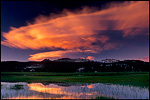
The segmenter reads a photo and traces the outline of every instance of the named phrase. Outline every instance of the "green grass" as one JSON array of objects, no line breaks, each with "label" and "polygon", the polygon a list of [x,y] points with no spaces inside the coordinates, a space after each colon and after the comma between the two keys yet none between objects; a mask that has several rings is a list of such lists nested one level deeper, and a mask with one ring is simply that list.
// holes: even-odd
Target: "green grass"
[{"label": "green grass", "polygon": [[[130,85],[144,87],[148,87],[149,89],[149,72],[123,72],[119,73],[113,72],[93,73],[57,73],[39,72],[1,72],[1,81],[4,82],[70,82],[91,83],[109,83],[113,84]],[[33,75],[40,75],[38,76],[31,76]],[[49,76],[43,76],[45,75],[51,75]],[[24,75],[29,75],[27,76],[22,76]],[[80,75],[82,76],[77,76]],[[5,75],[6,74],[8,75]],[[67,76],[68,75],[70,76]]]},{"label": "green grass", "polygon": [[37,76],[35,75],[42,76],[75,76],[79,75],[88,76],[111,76],[122,75],[137,74],[145,74],[149,72],[118,72],[120,73],[114,72],[102,72],[98,73],[88,72],[80,73],[82,72],[70,73],[60,73],[46,72],[1,72],[1,75],[6,75],[4,74],[11,75],[32,75]]}]

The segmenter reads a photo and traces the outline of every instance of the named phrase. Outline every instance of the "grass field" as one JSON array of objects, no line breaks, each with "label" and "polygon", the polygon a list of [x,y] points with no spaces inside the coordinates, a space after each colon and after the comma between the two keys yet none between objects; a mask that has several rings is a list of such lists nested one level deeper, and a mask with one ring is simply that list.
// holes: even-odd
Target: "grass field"
[{"label": "grass field", "polygon": [[82,82],[91,83],[110,83],[114,84],[129,85],[144,87],[148,87],[149,89],[149,72],[121,72],[117,73],[115,72],[111,72],[93,73],[59,73],[39,72],[1,72],[1,82],[35,82],[77,82],[84,83]]}]

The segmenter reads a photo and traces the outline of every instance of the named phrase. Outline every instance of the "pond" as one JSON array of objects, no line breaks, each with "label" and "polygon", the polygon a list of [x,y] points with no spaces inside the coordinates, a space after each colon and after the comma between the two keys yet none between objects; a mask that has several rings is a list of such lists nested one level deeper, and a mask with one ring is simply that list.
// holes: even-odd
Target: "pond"
[{"label": "pond", "polygon": [[1,99],[90,99],[94,98],[93,99],[101,97],[117,99],[149,99],[149,90],[148,88],[136,87],[125,85],[106,84],[98,83],[57,83],[32,83],[18,82],[14,83],[6,82],[1,82]]}]

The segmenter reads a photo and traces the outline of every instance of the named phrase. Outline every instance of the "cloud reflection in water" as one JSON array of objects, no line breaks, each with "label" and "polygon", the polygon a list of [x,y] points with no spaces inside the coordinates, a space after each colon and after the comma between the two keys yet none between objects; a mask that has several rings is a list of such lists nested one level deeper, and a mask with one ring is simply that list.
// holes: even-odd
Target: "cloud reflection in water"
[{"label": "cloud reflection in water", "polygon": [[[53,83],[46,85],[41,84],[43,83],[29,83],[31,84],[23,83],[25,84],[19,83],[11,83],[1,82],[2,86],[1,87],[1,99],[7,98],[14,99],[89,99],[103,96],[104,97],[116,98],[121,99],[149,99],[149,92],[148,88],[135,87],[131,86],[116,85],[110,84],[103,84],[99,83],[91,84],[70,84],[67,86],[63,86],[69,83],[62,83],[61,85],[57,83]],[[23,89],[16,90],[11,88],[12,87],[16,85],[16,84],[23,85]]]}]

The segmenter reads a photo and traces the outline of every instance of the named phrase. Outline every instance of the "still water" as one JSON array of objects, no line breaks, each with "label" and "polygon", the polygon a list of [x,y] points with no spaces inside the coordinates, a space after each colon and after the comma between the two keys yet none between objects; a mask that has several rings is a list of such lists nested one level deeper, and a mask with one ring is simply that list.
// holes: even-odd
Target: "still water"
[{"label": "still water", "polygon": [[117,99],[149,99],[149,89],[147,88],[136,87],[124,85],[105,84],[100,83],[96,83],[92,84],[86,83],[82,84],[78,83],[29,83],[21,82],[13,83],[5,82],[1,82],[1,99],[93,99],[91,98],[95,99],[97,97],[105,97]]}]

